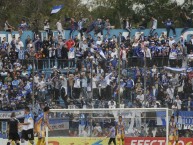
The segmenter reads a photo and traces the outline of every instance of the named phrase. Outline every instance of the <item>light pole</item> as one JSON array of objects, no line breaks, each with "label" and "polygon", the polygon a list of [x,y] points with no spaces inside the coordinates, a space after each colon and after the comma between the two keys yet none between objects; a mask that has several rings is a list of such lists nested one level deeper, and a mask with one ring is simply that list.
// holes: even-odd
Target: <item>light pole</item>
[{"label": "light pole", "polygon": [[121,104],[120,100],[121,102],[120,97],[120,77],[121,73],[120,64],[121,66],[120,60],[121,62],[120,52],[121,38],[121,37],[120,35],[119,42],[119,47],[116,43],[116,49],[118,49],[118,105],[119,103],[118,107],[120,108],[120,102]]}]

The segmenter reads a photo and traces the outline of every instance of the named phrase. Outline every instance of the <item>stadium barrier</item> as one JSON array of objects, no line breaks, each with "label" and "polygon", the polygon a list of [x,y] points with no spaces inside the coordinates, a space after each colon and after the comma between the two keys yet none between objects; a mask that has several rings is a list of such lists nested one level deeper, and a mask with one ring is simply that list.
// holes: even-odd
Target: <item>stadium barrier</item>
[{"label": "stadium barrier", "polygon": [[[5,36],[7,40],[10,43],[12,39],[12,35],[15,35],[16,39],[19,37],[19,32],[17,31],[13,31],[11,36],[10,32],[0,31],[0,44]],[[126,30],[122,29],[112,29],[110,32],[110,37],[114,36],[112,35],[116,35],[116,36],[121,32],[124,37],[128,36],[128,32]],[[31,36],[29,37],[32,38],[34,37],[34,33],[31,31],[24,31],[21,37],[22,42],[25,44],[25,39],[26,41],[27,36]],[[189,28],[183,35],[184,39],[189,40],[191,35],[193,35],[193,28]],[[180,36],[181,36],[181,32],[183,28],[176,28],[176,35],[175,39],[178,40],[179,40]],[[166,29],[164,28],[160,28],[155,30],[154,34],[157,33],[159,37],[161,33],[164,32],[166,35]],[[48,38],[48,35],[46,31],[40,31],[39,35],[40,34],[41,35],[40,37],[43,41],[44,37],[47,38]],[[131,36],[139,36],[140,34],[137,29],[132,29]],[[65,38],[65,39],[69,39],[69,36],[70,30],[65,30],[63,31]],[[147,29],[143,30],[145,36],[148,36],[150,31],[150,29]],[[76,35],[79,37],[80,35],[78,31],[75,31],[73,34],[73,36],[77,36]],[[53,31],[53,36],[58,36],[58,31],[54,30]],[[105,30],[103,30],[104,34],[104,37],[107,33],[107,31]],[[94,36],[94,32],[93,31],[88,34],[91,34],[93,36]],[[170,32],[170,36],[173,36],[173,34],[174,33]]]}]

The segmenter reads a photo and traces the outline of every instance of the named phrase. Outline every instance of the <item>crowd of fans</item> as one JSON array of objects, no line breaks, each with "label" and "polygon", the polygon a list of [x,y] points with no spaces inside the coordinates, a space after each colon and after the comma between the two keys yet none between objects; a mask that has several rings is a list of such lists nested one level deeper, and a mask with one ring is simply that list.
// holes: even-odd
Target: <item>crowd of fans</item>
[{"label": "crowd of fans", "polygon": [[[32,100],[41,103],[47,102],[48,103],[54,102],[58,106],[62,105],[66,107],[73,104],[80,108],[85,107],[115,107],[118,100],[119,92],[121,97],[121,104],[127,107],[154,107],[167,106],[170,108],[191,110],[193,106],[191,99],[192,87],[192,79],[185,73],[173,73],[163,69],[164,66],[178,67],[182,67],[187,57],[188,59],[188,65],[192,66],[192,46],[193,36],[189,41],[185,41],[182,36],[177,42],[173,37],[167,37],[163,32],[160,37],[156,34],[152,36],[144,36],[143,31],[137,36],[131,37],[127,36],[126,39],[120,32],[116,37],[115,35],[111,38],[106,35],[104,37],[88,35],[80,40],[77,35],[72,39],[67,40],[63,39],[61,34],[56,37],[50,36],[42,41],[38,35],[33,39],[28,36],[24,44],[20,38],[16,39],[14,34],[10,45],[4,37],[1,46],[1,58],[0,63],[1,75],[0,79],[1,95],[1,110],[18,109],[22,107],[21,103],[25,105],[27,103],[31,104]],[[118,89],[118,80],[119,54],[120,58],[121,75],[120,78],[120,89]],[[189,108],[182,108],[183,103],[191,105]]]},{"label": "crowd of fans", "polygon": [[[48,33],[48,37],[41,40],[38,34],[33,38],[27,37],[25,42],[20,41],[20,36],[17,40],[13,34],[10,45],[4,37],[1,46],[1,58],[0,66],[2,71],[0,80],[1,84],[1,110],[10,110],[19,109],[31,102],[40,103],[47,103],[66,108],[70,105],[74,105],[79,108],[86,107],[118,107],[118,97],[120,93],[121,98],[120,102],[122,107],[161,107],[165,106],[179,110],[184,109],[191,110],[193,106],[191,92],[192,94],[192,79],[185,73],[173,73],[163,69],[164,66],[177,67],[182,67],[185,63],[187,58],[187,66],[193,67],[193,49],[192,45],[193,39],[193,35],[188,42],[181,36],[177,41],[174,36],[169,37],[169,32],[171,28],[175,37],[176,33],[172,20],[168,19],[163,23],[166,25],[167,35],[163,32],[159,37],[155,31],[157,28],[157,20],[152,16],[152,26],[150,31],[150,35],[146,36],[141,31],[147,28],[147,21],[142,17],[142,22],[139,26],[139,34],[136,36],[130,36],[131,28],[130,18],[122,19],[123,24],[123,28],[130,32],[126,38],[121,34],[110,36],[110,29],[113,28],[110,24],[109,19],[102,18],[95,21],[86,28],[82,26],[86,20],[82,18],[79,22],[75,22],[74,18],[68,19],[72,28],[70,32],[70,39],[64,39],[63,27],[60,19],[56,24],[59,35],[55,38],[50,32],[49,21],[45,19],[44,28]],[[120,56],[121,77],[120,78],[120,89],[118,86],[118,78],[119,56]],[[22,33],[27,24],[23,21],[19,27]],[[80,33],[82,37],[73,36],[73,32],[77,29]],[[10,32],[12,27],[6,20],[5,26]],[[88,33],[94,29],[95,35],[93,36]],[[103,29],[107,29],[107,35],[103,34]],[[189,17],[186,14],[187,22],[191,22]],[[100,36],[96,35],[101,32]],[[52,70],[48,71],[50,67]]]}]

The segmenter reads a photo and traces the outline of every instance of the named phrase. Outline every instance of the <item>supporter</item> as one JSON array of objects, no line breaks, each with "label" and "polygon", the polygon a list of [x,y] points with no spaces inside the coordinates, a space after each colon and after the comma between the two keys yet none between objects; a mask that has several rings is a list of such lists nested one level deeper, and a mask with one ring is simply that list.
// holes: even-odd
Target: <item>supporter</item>
[{"label": "supporter", "polygon": [[10,25],[7,19],[6,19],[5,23],[4,27],[5,25],[4,30],[11,33],[12,34],[13,29],[14,31],[14,27]]},{"label": "supporter", "polygon": [[107,31],[107,35],[110,35],[110,29],[114,28],[113,25],[112,27],[110,23],[108,18],[107,20],[106,18],[105,27]]},{"label": "supporter", "polygon": [[140,23],[138,28],[140,32],[142,30],[143,30],[147,28],[147,21],[144,17],[141,19],[141,23]]},{"label": "supporter", "polygon": [[130,37],[132,27],[131,22],[131,18],[127,17],[126,19],[121,18],[122,23],[123,25],[123,29],[127,30],[129,32],[128,36]]},{"label": "supporter", "polygon": [[190,17],[185,13],[184,12],[185,22],[185,26],[181,32],[181,34],[185,34],[183,33],[188,30],[188,29],[192,27],[192,18]]},{"label": "supporter", "polygon": [[167,31],[167,37],[169,37],[170,30],[172,29],[174,37],[176,36],[175,26],[173,21],[169,18],[164,22],[161,23],[164,23],[165,26]]},{"label": "supporter", "polygon": [[188,97],[188,99],[185,104],[185,107],[187,111],[192,111],[193,109],[193,102],[191,97]]},{"label": "supporter", "polygon": [[[49,35],[50,31],[50,27],[49,20],[46,19],[44,22],[44,29]],[[58,27],[57,26],[57,28],[58,28]]]},{"label": "supporter", "polygon": [[186,43],[185,44],[187,48],[187,54],[190,54],[193,50],[193,45],[192,41],[190,41]]},{"label": "supporter", "polygon": [[71,18],[70,23],[70,29],[69,38],[72,38],[73,40],[73,34],[76,29],[77,29],[78,25],[74,18]]},{"label": "supporter", "polygon": [[27,30],[28,25],[27,24],[25,20],[23,19],[21,22],[21,23],[18,28],[19,35],[21,36],[23,33],[23,31]]},{"label": "supporter", "polygon": [[64,40],[64,34],[62,24],[60,19],[59,18],[57,24],[56,22],[57,29],[59,33],[62,37]]},{"label": "supporter", "polygon": [[151,29],[150,32],[150,36],[153,36],[154,31],[157,29],[157,24],[158,22],[156,21],[158,20],[153,17],[151,17],[152,23]]}]

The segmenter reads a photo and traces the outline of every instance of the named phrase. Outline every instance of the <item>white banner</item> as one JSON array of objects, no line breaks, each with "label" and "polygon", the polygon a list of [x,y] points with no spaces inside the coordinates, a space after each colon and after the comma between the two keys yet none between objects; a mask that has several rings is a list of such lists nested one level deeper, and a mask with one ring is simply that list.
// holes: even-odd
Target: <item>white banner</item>
[{"label": "white banner", "polygon": [[12,113],[13,112],[15,112],[16,118],[20,118],[24,117],[24,110],[15,110],[17,111],[0,111],[0,119],[9,119]]}]

